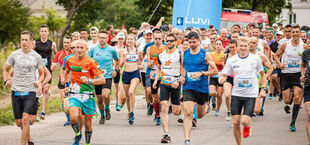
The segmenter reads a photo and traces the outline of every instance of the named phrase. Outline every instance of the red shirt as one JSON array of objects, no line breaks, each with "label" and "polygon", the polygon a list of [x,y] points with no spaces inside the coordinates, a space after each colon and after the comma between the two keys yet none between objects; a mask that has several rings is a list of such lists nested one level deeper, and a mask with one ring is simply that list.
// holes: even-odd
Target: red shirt
[{"label": "red shirt", "polygon": [[223,44],[223,48],[226,48],[227,44],[228,46],[229,39],[227,37],[226,41],[225,41],[220,38],[222,40]]},{"label": "red shirt", "polygon": [[[68,55],[64,49],[60,51],[56,54],[52,63],[54,65],[60,65],[60,67],[63,63],[65,57],[72,54],[71,48],[70,50],[69,48]],[[59,76],[59,80],[61,80],[60,75]]]},{"label": "red shirt", "polygon": [[110,33],[112,32],[108,32],[108,44],[111,45],[111,41],[113,38],[112,34]]}]

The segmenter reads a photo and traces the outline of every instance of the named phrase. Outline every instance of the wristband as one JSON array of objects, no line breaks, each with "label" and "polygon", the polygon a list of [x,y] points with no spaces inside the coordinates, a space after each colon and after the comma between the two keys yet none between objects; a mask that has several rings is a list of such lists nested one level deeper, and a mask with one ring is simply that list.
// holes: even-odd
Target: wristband
[{"label": "wristband", "polygon": [[65,87],[69,87],[70,85],[67,81],[65,84]]},{"label": "wristband", "polygon": [[88,79],[88,85],[92,84],[91,83],[91,79]]},{"label": "wristband", "polygon": [[200,76],[204,76],[204,72],[202,71],[199,72],[203,74]]}]

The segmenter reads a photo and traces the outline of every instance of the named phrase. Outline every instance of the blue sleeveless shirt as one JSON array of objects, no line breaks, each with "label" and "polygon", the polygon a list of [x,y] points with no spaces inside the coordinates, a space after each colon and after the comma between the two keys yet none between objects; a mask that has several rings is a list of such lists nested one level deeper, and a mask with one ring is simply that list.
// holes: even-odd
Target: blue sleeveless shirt
[{"label": "blue sleeveless shirt", "polygon": [[208,71],[208,67],[209,65],[205,63],[205,60],[206,50],[205,50],[201,48],[200,50],[201,51],[196,54],[192,54],[190,53],[190,49],[185,50],[184,53],[184,61],[185,75],[185,83],[183,86],[183,90],[192,90],[198,92],[204,93],[208,93],[209,92],[208,77],[209,76],[203,76],[194,80],[191,76],[192,73],[197,72],[204,71]]}]

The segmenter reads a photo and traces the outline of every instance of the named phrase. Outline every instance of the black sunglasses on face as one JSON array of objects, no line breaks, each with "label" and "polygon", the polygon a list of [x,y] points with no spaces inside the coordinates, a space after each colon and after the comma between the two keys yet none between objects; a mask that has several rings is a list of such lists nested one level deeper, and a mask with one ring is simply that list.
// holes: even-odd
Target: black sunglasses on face
[{"label": "black sunglasses on face", "polygon": [[172,43],[176,40],[166,40],[167,43]]}]

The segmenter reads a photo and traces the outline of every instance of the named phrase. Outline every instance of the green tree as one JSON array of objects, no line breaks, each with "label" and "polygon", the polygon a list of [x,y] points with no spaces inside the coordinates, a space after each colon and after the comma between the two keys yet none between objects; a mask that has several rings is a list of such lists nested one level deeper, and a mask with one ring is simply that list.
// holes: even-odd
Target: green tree
[{"label": "green tree", "polygon": [[222,5],[223,8],[227,8],[246,9],[250,9],[253,11],[261,12],[265,12],[268,14],[269,22],[271,23],[275,22],[276,17],[280,15],[282,11],[283,8],[287,8],[291,10],[292,6],[290,1],[286,2],[286,0],[223,0]]},{"label": "green tree", "polygon": [[30,13],[29,14],[29,9],[23,6],[22,3],[17,0],[0,0],[0,17],[1,15],[0,24],[0,49],[3,49],[5,45],[12,41],[16,48],[18,43],[20,32],[24,30],[29,19]]},{"label": "green tree", "polygon": [[137,0],[134,4],[138,6],[138,10],[141,12],[139,17],[138,17],[140,21],[145,22],[149,19],[156,7],[159,2],[161,1],[161,2],[158,8],[155,12],[153,16],[150,20],[149,23],[152,25],[156,25],[158,21],[161,17],[165,17],[165,23],[167,24],[171,23],[172,15],[173,0],[151,0],[153,1],[147,0]]}]

